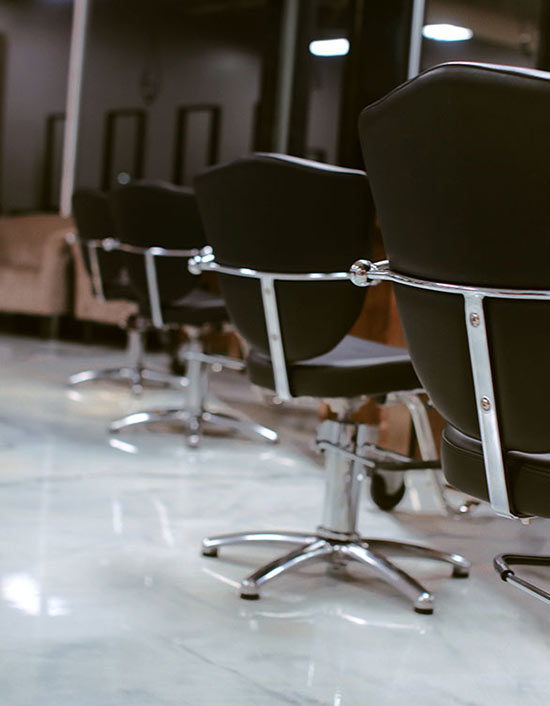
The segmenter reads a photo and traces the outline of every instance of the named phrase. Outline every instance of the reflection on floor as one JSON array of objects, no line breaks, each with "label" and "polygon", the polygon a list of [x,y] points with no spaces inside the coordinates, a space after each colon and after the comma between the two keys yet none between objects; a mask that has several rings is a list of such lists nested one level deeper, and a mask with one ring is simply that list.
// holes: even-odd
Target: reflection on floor
[{"label": "reflection on floor", "polygon": [[237,599],[238,579],[281,550],[254,547],[228,549],[217,559],[202,558],[198,550],[203,534],[258,528],[313,530],[320,517],[323,466],[310,447],[315,425],[315,405],[266,407],[241,374],[229,373],[214,377],[213,392],[229,404],[283,432],[279,447],[233,438],[206,438],[201,449],[190,452],[178,434],[131,430],[110,446],[105,431],[107,421],[135,409],[177,402],[178,392],[149,392],[136,401],[125,388],[95,384],[68,392],[63,382],[70,373],[92,366],[116,364],[124,355],[74,344],[55,344],[0,336],[0,628],[2,632],[0,679],[1,706],[253,706],[325,704],[331,706],[396,705],[426,706],[516,704],[527,706],[545,704],[550,690],[550,614],[545,606],[500,582],[490,565],[492,556],[502,550],[548,551],[548,522],[537,520],[528,528],[494,517],[483,507],[470,519],[444,518],[434,506],[424,473],[415,474],[413,491],[399,510],[388,516],[373,508],[365,492],[360,525],[371,536],[414,539],[465,555],[473,561],[472,577],[465,581],[449,580],[447,569],[432,562],[409,561],[408,566],[437,596],[434,616],[416,615],[404,599],[354,566],[343,582],[321,565],[301,570],[265,587],[262,600],[250,603]]}]

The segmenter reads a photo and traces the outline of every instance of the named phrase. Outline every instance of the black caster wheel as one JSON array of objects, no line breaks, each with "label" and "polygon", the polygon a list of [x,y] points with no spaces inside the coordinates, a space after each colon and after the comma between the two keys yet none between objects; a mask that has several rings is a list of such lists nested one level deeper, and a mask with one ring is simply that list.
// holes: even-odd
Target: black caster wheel
[{"label": "black caster wheel", "polygon": [[452,575],[452,578],[456,578],[461,579],[468,578],[470,573],[468,569],[466,569],[458,567],[454,567]]},{"label": "black caster wheel", "polygon": [[377,506],[384,511],[391,511],[404,497],[406,489],[404,480],[396,492],[390,493],[387,490],[386,483],[384,477],[380,474],[375,472],[372,476],[371,479],[370,491],[372,499]]},{"label": "black caster wheel", "polygon": [[257,600],[260,598],[259,594],[240,593],[240,598],[244,600]]},{"label": "black caster wheel", "polygon": [[206,557],[217,557],[218,555],[218,548],[214,547],[212,548],[203,548],[201,551],[202,555]]}]

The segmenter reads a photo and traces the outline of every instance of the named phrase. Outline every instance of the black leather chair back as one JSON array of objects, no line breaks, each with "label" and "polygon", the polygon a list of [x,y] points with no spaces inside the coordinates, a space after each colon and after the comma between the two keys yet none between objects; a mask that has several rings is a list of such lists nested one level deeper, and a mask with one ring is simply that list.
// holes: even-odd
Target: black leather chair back
[{"label": "black leather chair back", "polygon": [[[550,289],[550,140],[547,133],[550,120],[550,74],[498,66],[454,63],[431,68],[363,111],[360,120],[360,134],[365,162],[379,216],[383,238],[393,270],[427,279],[476,286]],[[550,305],[540,302],[486,300],[485,308],[503,447],[537,453],[549,449],[548,425],[550,325]],[[479,438],[462,297],[397,287],[396,294],[409,348],[418,375],[445,419],[464,433]]]},{"label": "black leather chair back", "polygon": [[[121,187],[111,193],[111,206],[119,238],[122,242],[143,248],[160,247],[168,249],[184,250],[204,247],[205,242],[194,192],[190,189],[177,187],[161,182],[135,182],[129,185]],[[182,258],[157,257],[155,261],[160,299],[163,305],[167,305],[179,299],[197,285],[197,279],[188,272],[186,259]],[[148,307],[148,291],[144,259],[139,256],[127,256],[130,279],[139,296],[143,307]]]},{"label": "black leather chair back", "polygon": [[[110,209],[109,200],[105,193],[94,189],[83,188],[75,191],[72,198],[72,210],[82,248],[82,254],[87,273],[92,275],[88,248],[86,244],[86,240],[99,240],[116,237],[115,228]],[[119,252],[107,252],[97,249],[97,254],[104,287],[110,283],[114,282],[119,278],[124,262]]]},{"label": "black leather chair back", "polygon": [[[298,273],[346,271],[359,252],[370,252],[374,213],[367,179],[363,172],[338,168],[289,157],[258,154],[210,169],[195,179],[195,187],[208,243],[213,247],[217,263],[222,265],[276,273]],[[276,290],[286,362],[308,359],[330,350],[351,328],[361,308],[364,295],[344,282],[276,282]],[[255,350],[269,356],[269,351],[259,281],[240,277],[220,276],[221,287],[230,315],[240,332]]]}]

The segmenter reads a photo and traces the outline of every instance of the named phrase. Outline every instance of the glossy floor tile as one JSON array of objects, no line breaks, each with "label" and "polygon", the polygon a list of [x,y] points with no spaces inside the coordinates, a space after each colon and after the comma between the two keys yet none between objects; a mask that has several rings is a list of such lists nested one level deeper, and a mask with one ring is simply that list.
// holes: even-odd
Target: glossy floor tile
[{"label": "glossy floor tile", "polygon": [[180,434],[130,430],[110,443],[105,431],[107,422],[129,411],[162,404],[177,405],[179,392],[151,391],[136,401],[125,388],[94,383],[69,392],[63,384],[69,374],[88,367],[112,365],[125,358],[121,351],[0,336],[0,632],[0,705],[5,706],[175,706],[373,705],[448,706],[538,705],[546,703],[550,689],[550,609],[501,582],[491,568],[491,557],[500,551],[548,551],[549,522],[537,520],[529,528],[494,517],[483,507],[471,519],[448,518],[436,509],[425,473],[416,473],[405,503],[391,515],[374,509],[365,490],[360,526],[367,536],[414,539],[447,550],[460,551],[474,562],[469,580],[450,580],[447,568],[429,562],[409,561],[406,566],[436,594],[436,613],[432,616],[415,615],[407,601],[355,566],[339,578],[319,564],[266,585],[261,601],[247,602],[237,598],[238,580],[280,550],[255,547],[227,549],[217,560],[200,557],[199,548],[203,535],[243,529],[314,529],[320,518],[323,473],[321,461],[310,448],[316,422],[314,405],[267,407],[239,373],[223,373],[213,379],[215,398],[283,432],[279,446],[220,436],[205,438],[201,449],[188,451]]}]

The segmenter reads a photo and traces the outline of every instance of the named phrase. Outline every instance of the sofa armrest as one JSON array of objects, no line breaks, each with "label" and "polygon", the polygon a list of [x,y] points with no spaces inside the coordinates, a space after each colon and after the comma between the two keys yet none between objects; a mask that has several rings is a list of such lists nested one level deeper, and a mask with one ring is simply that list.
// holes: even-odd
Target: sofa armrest
[{"label": "sofa armrest", "polygon": [[46,300],[52,302],[52,306],[61,310],[66,310],[68,302],[68,279],[67,274],[70,252],[66,237],[74,228],[68,226],[49,233],[44,239],[39,277],[41,290]]}]

